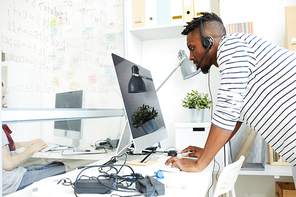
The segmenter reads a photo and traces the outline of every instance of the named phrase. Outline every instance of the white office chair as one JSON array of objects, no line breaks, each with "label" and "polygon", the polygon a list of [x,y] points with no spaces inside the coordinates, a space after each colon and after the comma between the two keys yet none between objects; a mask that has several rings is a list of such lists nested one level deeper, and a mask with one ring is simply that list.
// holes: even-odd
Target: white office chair
[{"label": "white office chair", "polygon": [[240,156],[239,160],[230,164],[224,168],[220,175],[214,192],[213,197],[217,197],[222,194],[224,194],[230,191],[231,191],[232,197],[236,197],[234,187],[236,181],[243,162],[245,159],[245,157],[244,156]]}]

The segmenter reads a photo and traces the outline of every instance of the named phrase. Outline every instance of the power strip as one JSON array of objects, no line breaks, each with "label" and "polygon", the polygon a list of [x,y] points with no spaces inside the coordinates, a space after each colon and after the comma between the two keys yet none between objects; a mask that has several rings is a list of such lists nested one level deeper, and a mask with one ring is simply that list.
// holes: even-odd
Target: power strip
[{"label": "power strip", "polygon": [[100,179],[99,178],[100,182],[96,179],[81,179],[77,181],[75,188],[75,192],[78,194],[110,194],[111,192],[111,188],[113,188],[114,180],[115,179],[112,178],[108,179]]},{"label": "power strip", "polygon": [[147,195],[146,196],[152,195],[154,191],[154,195],[158,196],[166,194],[165,193],[165,188],[164,184],[157,180],[151,177],[146,177],[141,179],[137,179],[136,186],[136,188],[139,188],[139,192],[140,192]]}]

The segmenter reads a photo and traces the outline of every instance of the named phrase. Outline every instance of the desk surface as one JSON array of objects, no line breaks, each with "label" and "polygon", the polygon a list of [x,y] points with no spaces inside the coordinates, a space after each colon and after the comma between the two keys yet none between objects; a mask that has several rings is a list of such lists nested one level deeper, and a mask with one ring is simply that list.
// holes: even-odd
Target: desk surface
[{"label": "desk surface", "polygon": [[[42,152],[35,153],[31,156],[32,158],[49,159],[59,159],[64,160],[62,159],[85,160],[90,160],[97,161],[104,158],[108,157],[112,157],[110,156],[114,155],[114,151],[107,150],[107,155],[106,153],[90,154],[72,155],[63,155],[61,150],[58,151],[54,151]],[[86,149],[93,150],[93,148],[91,147],[82,147],[78,149]],[[23,149],[18,149],[17,152],[19,153],[21,152],[25,150]]]},{"label": "desk surface", "polygon": [[[211,185],[212,177],[213,161],[203,172],[199,173],[195,173],[179,172],[175,173],[169,172],[164,172],[164,179],[159,180],[166,185],[165,192],[165,196],[192,196],[193,194],[204,197],[207,194],[209,186]],[[74,170],[65,174],[48,178],[35,183],[32,185],[20,191],[14,193],[6,196],[13,197],[17,197],[21,196],[24,197],[28,196],[29,197],[33,196],[31,192],[33,188],[37,188],[41,191],[47,192],[57,192],[50,196],[73,197],[74,193],[72,187],[62,186],[61,184],[57,185],[56,182],[58,180],[65,177],[70,179],[74,182],[77,176],[82,170]],[[155,171],[159,170],[159,166],[170,157],[160,155],[157,163],[146,167],[136,166],[131,166],[135,172],[140,173],[144,176],[147,175],[153,176]],[[84,174],[91,176],[99,174],[97,168],[92,168],[85,171]],[[111,156],[110,155],[90,165],[99,165],[104,163],[109,160]],[[112,194],[115,193],[123,195],[129,195],[136,194],[135,192],[131,193],[113,191]],[[79,194],[78,197],[89,196],[94,196],[89,194]]]}]

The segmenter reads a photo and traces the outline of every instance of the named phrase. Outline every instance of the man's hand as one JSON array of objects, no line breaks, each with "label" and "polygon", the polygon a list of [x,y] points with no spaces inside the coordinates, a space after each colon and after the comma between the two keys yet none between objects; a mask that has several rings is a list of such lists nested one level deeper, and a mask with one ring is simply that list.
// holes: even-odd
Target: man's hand
[{"label": "man's hand", "polygon": [[188,146],[188,147],[181,151],[180,154],[187,153],[185,152],[190,152],[192,153],[188,153],[187,156],[188,157],[194,157],[199,158],[201,155],[203,151],[203,149],[195,146]]},{"label": "man's hand", "polygon": [[38,138],[38,139],[33,140],[31,141],[15,142],[16,149],[23,147],[27,149],[31,146],[37,143],[45,144],[46,146],[44,147],[48,147],[47,146],[44,141]]},{"label": "man's hand", "polygon": [[36,140],[29,141],[26,146],[28,147],[25,147],[29,150],[33,151],[33,153],[39,152],[41,150],[47,147],[47,145],[44,141],[40,139],[36,139]]},{"label": "man's hand", "polygon": [[169,165],[171,163],[172,166],[171,167],[177,166],[181,169],[180,170],[188,172],[200,172],[204,169],[200,169],[198,166],[196,161],[191,159],[185,158],[180,158],[172,157],[166,161],[165,164],[165,165]]}]

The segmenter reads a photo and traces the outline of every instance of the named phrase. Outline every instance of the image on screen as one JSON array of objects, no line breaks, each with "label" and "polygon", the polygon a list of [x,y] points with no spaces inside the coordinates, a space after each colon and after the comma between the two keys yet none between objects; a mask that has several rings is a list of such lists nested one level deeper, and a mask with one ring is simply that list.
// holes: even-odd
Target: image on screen
[{"label": "image on screen", "polygon": [[[118,56],[112,53],[116,73],[122,96],[130,130],[132,135],[132,138],[137,150],[143,149],[156,143],[168,137],[163,117],[159,103],[150,71],[125,59]],[[154,118],[148,121],[149,117],[147,119],[147,112],[149,116]],[[141,89],[138,92],[137,89]]]}]

